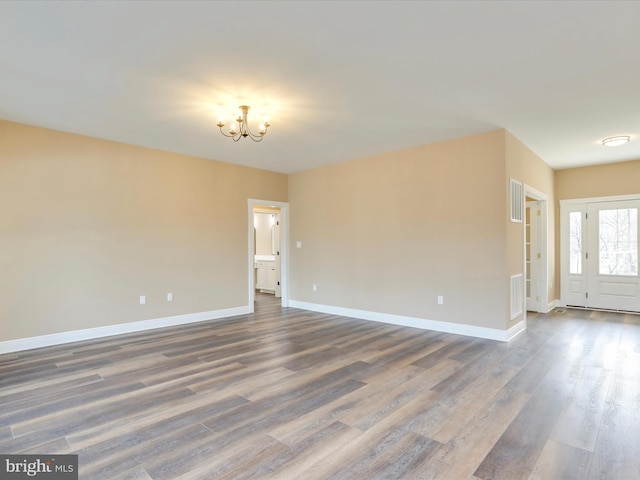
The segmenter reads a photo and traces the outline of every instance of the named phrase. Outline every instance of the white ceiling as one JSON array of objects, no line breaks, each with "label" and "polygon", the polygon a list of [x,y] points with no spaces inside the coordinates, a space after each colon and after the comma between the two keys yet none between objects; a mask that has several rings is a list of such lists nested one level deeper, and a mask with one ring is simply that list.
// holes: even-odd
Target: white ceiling
[{"label": "white ceiling", "polygon": [[[640,158],[640,1],[592,1],[326,1],[91,1],[4,1],[0,2],[0,118],[50,128],[282,172],[291,172],[500,128],[508,129],[555,169]],[[237,143],[221,136],[215,125],[220,112],[235,113],[239,104],[251,105],[250,119],[259,120],[259,113],[268,113],[272,127],[261,144],[243,140]],[[601,147],[601,138],[620,134],[632,135],[632,143],[616,148]]]}]

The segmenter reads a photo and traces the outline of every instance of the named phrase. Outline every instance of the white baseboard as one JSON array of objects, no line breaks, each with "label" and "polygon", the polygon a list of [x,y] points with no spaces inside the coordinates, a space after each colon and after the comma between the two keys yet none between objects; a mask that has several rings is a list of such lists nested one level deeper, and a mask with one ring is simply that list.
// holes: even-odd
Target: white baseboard
[{"label": "white baseboard", "polygon": [[526,326],[524,321],[520,322],[507,330],[502,330],[463,324],[459,324],[447,322],[375,312],[299,301],[289,300],[289,306],[295,308],[373,321],[428,330],[470,336],[480,338],[507,342],[525,330]]},{"label": "white baseboard", "polygon": [[502,340],[509,342],[522,333],[526,330],[526,321],[522,320],[508,329],[506,332],[506,340]]},{"label": "white baseboard", "polygon": [[0,342],[0,354],[8,353],[68,343],[111,336],[116,335],[160,328],[224,318],[234,316],[247,314],[251,312],[248,306],[244,306],[212,311],[180,315],[101,327],[59,333]]},{"label": "white baseboard", "polygon": [[560,305],[560,300],[556,299],[549,302],[547,309],[547,313],[551,312],[552,310]]}]

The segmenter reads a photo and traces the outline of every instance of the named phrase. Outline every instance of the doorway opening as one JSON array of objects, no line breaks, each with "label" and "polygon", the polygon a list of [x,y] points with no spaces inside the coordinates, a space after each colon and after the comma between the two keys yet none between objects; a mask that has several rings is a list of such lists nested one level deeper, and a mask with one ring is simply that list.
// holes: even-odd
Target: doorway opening
[{"label": "doorway opening", "polygon": [[264,294],[271,295],[280,300],[281,306],[288,306],[288,225],[289,207],[288,203],[254,199],[248,199],[248,299],[250,312],[254,312],[256,294]]},{"label": "doorway opening", "polygon": [[254,289],[260,293],[271,294],[278,298],[281,297],[280,266],[280,208],[269,206],[256,206],[253,208],[254,224],[254,265],[255,269],[254,282]]}]

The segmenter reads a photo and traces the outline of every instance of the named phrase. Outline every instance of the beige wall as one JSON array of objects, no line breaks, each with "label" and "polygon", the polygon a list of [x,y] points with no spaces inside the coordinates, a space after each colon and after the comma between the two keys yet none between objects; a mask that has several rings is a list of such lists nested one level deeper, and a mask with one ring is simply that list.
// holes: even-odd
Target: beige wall
[{"label": "beige wall", "polygon": [[[291,237],[291,296],[292,300],[499,329],[506,329],[507,291],[504,287],[507,276],[505,224],[505,131],[501,130],[344,163],[289,175],[289,190]],[[444,305],[437,305],[437,295],[444,295]],[[302,249],[295,248],[295,241],[302,241]],[[317,292],[312,292],[312,284],[317,284]]]},{"label": "beige wall", "polygon": [[[549,206],[549,261],[549,301],[559,298],[558,243],[558,199],[640,193],[640,161],[555,171],[505,129],[297,173],[290,176],[8,122],[0,122],[0,314],[0,341],[247,305],[247,197],[290,202],[290,298],[299,301],[505,330],[517,322],[508,320],[509,275],[522,271],[523,226],[508,221],[510,176],[548,195]],[[139,295],[147,295],[147,305],[138,305]],[[166,293],[174,293],[174,302],[166,303]],[[444,305],[437,305],[437,295],[444,296]],[[295,248],[295,241],[302,241],[302,249]]]},{"label": "beige wall", "polygon": [[[506,166],[506,177],[517,180],[547,196],[547,225],[548,229],[547,236],[549,240],[547,245],[548,263],[548,298],[549,302],[559,298],[559,284],[556,280],[555,267],[555,208],[554,185],[554,172],[552,168],[509,132],[505,130]],[[509,191],[506,192],[505,216],[508,248],[507,252],[508,276],[523,273],[523,258],[524,232],[522,224],[510,222],[509,217]],[[517,318],[510,322],[510,326],[518,322],[521,318]],[[507,278],[506,288],[508,292],[509,283]]]},{"label": "beige wall", "polygon": [[634,194],[640,194],[640,160],[606,164],[596,166],[557,170],[555,174],[555,187],[557,200],[610,196]]},{"label": "beige wall", "polygon": [[[556,244],[556,265],[560,266],[560,212],[559,201],[562,200],[636,194],[640,194],[640,160],[606,164],[594,166],[559,170],[555,171],[555,183],[556,209]],[[556,274],[556,283],[560,282],[560,268],[558,267]]]},{"label": "beige wall", "polygon": [[[247,305],[247,197],[287,202],[287,175],[275,173],[7,122],[0,122],[0,341],[190,313],[195,313]],[[147,305],[139,305],[139,295],[147,295]],[[175,295],[172,304],[165,301],[168,291]]]}]

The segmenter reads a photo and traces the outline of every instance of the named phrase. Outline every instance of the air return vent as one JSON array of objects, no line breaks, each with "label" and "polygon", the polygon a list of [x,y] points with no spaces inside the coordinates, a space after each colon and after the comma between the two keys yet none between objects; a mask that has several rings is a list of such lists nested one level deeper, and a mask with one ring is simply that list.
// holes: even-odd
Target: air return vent
[{"label": "air return vent", "polygon": [[522,223],[523,219],[523,184],[513,179],[510,179],[510,222]]},{"label": "air return vent", "polygon": [[512,320],[523,314],[524,302],[524,277],[522,273],[510,277],[510,315]]}]

